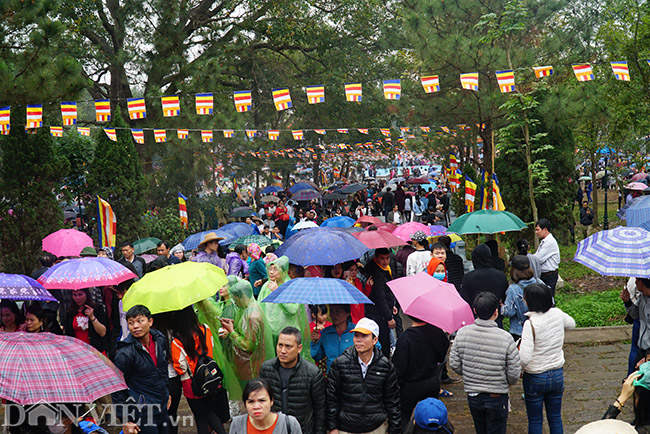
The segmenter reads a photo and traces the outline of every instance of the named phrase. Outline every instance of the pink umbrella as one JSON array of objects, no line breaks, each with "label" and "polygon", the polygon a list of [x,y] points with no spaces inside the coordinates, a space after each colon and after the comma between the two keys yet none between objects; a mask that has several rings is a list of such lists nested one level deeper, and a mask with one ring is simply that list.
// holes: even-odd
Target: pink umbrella
[{"label": "pink umbrella", "polygon": [[644,179],[648,176],[647,175],[646,173],[636,173],[631,179],[631,181],[639,181]]},{"label": "pink umbrella", "polygon": [[143,254],[139,256],[141,257],[146,261],[144,262],[149,263],[156,259],[159,256],[155,254]]},{"label": "pink umbrella", "polygon": [[428,226],[418,222],[410,222],[398,226],[393,232],[393,236],[394,235],[400,238],[405,241],[411,241],[411,235],[418,231],[423,231],[425,234],[429,232]]},{"label": "pink umbrella", "polygon": [[57,264],[52,267],[39,277],[38,282],[42,284],[46,289],[80,289],[98,286],[116,285],[128,279],[136,278],[137,276],[127,268],[116,261],[100,257],[87,257],[64,261]]},{"label": "pink umbrella", "polygon": [[625,186],[626,189],[633,190],[637,190],[642,191],[649,187],[645,184],[640,182],[631,182]]},{"label": "pink umbrella", "polygon": [[375,230],[371,231],[358,232],[350,234],[363,243],[364,245],[370,249],[374,249],[388,247],[402,246],[407,244],[403,240],[393,235],[389,232],[382,230]]},{"label": "pink umbrella", "polygon": [[475,322],[470,306],[462,299],[453,285],[434,278],[424,271],[413,275],[400,278],[387,282],[392,291],[406,314],[418,318],[451,334],[464,326]]},{"label": "pink umbrella", "polygon": [[392,234],[393,232],[397,227],[398,226],[392,223],[380,223],[376,225],[373,225],[378,229],[389,232]]},{"label": "pink umbrella", "polygon": [[356,220],[355,224],[357,223],[362,224],[362,228],[364,223],[370,225],[376,225],[380,223],[382,223],[380,219],[376,217],[370,216],[363,216]]},{"label": "pink umbrella", "polygon": [[93,240],[86,233],[72,229],[61,229],[45,237],[42,241],[42,249],[57,256],[79,256],[81,251],[85,247],[93,247]]}]

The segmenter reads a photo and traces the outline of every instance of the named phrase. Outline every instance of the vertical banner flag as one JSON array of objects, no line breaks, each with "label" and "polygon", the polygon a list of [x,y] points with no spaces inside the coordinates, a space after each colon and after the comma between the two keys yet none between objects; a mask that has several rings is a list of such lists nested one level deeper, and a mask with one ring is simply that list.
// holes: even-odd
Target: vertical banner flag
[{"label": "vertical banner flag", "polygon": [[213,114],[213,93],[204,93],[200,94],[195,94],[196,115],[209,115]]},{"label": "vertical banner flag", "polygon": [[53,137],[62,137],[63,135],[63,127],[61,126],[50,126],[50,132]]},{"label": "vertical banner flag", "polygon": [[0,131],[9,131],[10,129],[10,116],[11,108],[10,106],[6,106],[4,107],[0,107]]},{"label": "vertical banner flag", "polygon": [[155,142],[161,143],[166,142],[166,130],[164,129],[154,129],[154,134]]},{"label": "vertical banner flag", "polygon": [[351,102],[362,102],[362,83],[346,83],[344,86],[345,89],[346,101]]},{"label": "vertical banner flag", "polygon": [[225,129],[227,130],[223,130],[223,134],[225,138],[232,138],[234,135],[234,130],[230,129]]},{"label": "vertical banner flag", "polygon": [[269,140],[275,141],[278,140],[279,134],[279,130],[269,130],[268,132],[268,136]]},{"label": "vertical banner flag", "polygon": [[591,65],[587,63],[588,64],[572,64],[573,70],[578,81],[590,81],[594,79],[594,76]]},{"label": "vertical banner flag", "polygon": [[514,70],[503,70],[501,71],[496,71],[496,75],[499,86],[502,93],[507,93],[515,91],[515,85]]},{"label": "vertical banner flag", "polygon": [[474,204],[476,192],[477,185],[470,178],[466,176],[465,179],[465,203],[467,212],[474,212]]},{"label": "vertical banner flag", "polygon": [[630,81],[630,76],[627,61],[618,61],[616,62],[611,62],[611,66],[614,74],[617,80],[626,81]]},{"label": "vertical banner flag", "polygon": [[249,90],[242,91],[233,91],[233,98],[235,106],[237,112],[247,112],[251,110],[252,106],[252,92]]},{"label": "vertical banner flag", "polygon": [[272,90],[273,100],[277,111],[280,111],[288,109],[292,107],[292,103],[289,88],[281,88]]},{"label": "vertical banner flag", "polygon": [[35,104],[31,105],[26,105],[26,128],[38,128],[42,126],[42,115],[43,113],[42,108],[42,104]]},{"label": "vertical banner flag", "polygon": [[246,132],[246,134],[248,138],[252,138],[256,137],[257,133],[257,130],[251,130],[247,129]]},{"label": "vertical banner flag", "polygon": [[488,174],[484,169],[483,172],[483,180],[482,193],[479,197],[478,195],[476,199],[481,198],[480,209],[484,210],[488,209],[488,201],[491,183],[491,179]]},{"label": "vertical banner flag", "polygon": [[505,211],[506,209],[505,205],[501,197],[499,184],[496,173],[492,174],[492,178],[493,210]]},{"label": "vertical banner flag", "polygon": [[536,78],[541,78],[553,75],[553,67],[551,66],[541,66],[537,67],[533,67],[533,68]]},{"label": "vertical banner flag", "polygon": [[133,120],[138,119],[142,119],[146,118],[146,109],[145,102],[144,98],[127,98],[127,105],[130,119]]},{"label": "vertical banner flag", "polygon": [[131,129],[132,135],[134,139],[135,142],[139,144],[144,144],[145,142],[144,137],[144,133],[142,129]]},{"label": "vertical banner flag", "polygon": [[396,79],[392,80],[383,80],[383,88],[385,99],[394,100],[399,100],[401,96],[401,79]]},{"label": "vertical banner flag", "polygon": [[292,133],[294,140],[299,140],[297,141],[303,140],[303,130],[292,130]]},{"label": "vertical banner flag", "polygon": [[201,130],[201,132],[202,142],[209,143],[209,142],[213,142],[213,131],[211,130]]},{"label": "vertical banner flag", "polygon": [[460,74],[460,80],[462,88],[469,90],[478,91],[479,87],[478,86],[478,72],[471,73],[464,73]]},{"label": "vertical banner flag", "polygon": [[114,128],[103,128],[104,131],[109,139],[113,141],[117,141],[116,129]]},{"label": "vertical banner flag", "polygon": [[178,129],[177,131],[177,135],[178,139],[187,139],[189,135],[189,130],[187,129]]},{"label": "vertical banner flag", "polygon": [[436,74],[435,76],[425,76],[421,77],[421,82],[424,89],[425,93],[432,93],[440,91],[439,78]]},{"label": "vertical banner flag", "polygon": [[179,215],[180,213],[180,223],[182,228],[187,229],[188,227],[188,216],[187,212],[186,203],[187,197],[186,197],[178,191]]},{"label": "vertical banner flag", "polygon": [[241,192],[238,184],[235,177],[234,179],[233,177],[233,189],[236,194],[237,198],[240,200],[242,200]]},{"label": "vertical banner flag", "polygon": [[449,166],[452,174],[454,174],[456,170],[457,168],[458,170],[458,162],[455,153],[450,153],[450,159],[449,157],[450,162]]},{"label": "vertical banner flag", "polygon": [[90,136],[91,134],[91,132],[90,127],[77,127],[77,132],[78,130],[79,135],[84,136]]},{"label": "vertical banner flag", "polygon": [[175,95],[171,95],[169,96],[162,96],[161,99],[162,108],[164,117],[174,117],[179,116],[180,112],[180,107],[179,96]]},{"label": "vertical banner flag", "polygon": [[98,122],[103,122],[111,120],[111,113],[110,100],[95,100],[96,120]]},{"label": "vertical banner flag", "polygon": [[60,105],[62,117],[63,125],[67,126],[76,125],[77,121],[77,104],[75,100],[70,102],[61,102]]},{"label": "vertical banner flag", "polygon": [[324,86],[321,85],[317,86],[309,86],[305,87],[307,95],[308,103],[311,104],[323,103],[325,100],[325,91]]},{"label": "vertical banner flag", "polygon": [[108,202],[97,196],[98,210],[97,216],[98,216],[98,226],[99,248],[108,247],[114,249],[116,242],[116,218],[111,206]]}]

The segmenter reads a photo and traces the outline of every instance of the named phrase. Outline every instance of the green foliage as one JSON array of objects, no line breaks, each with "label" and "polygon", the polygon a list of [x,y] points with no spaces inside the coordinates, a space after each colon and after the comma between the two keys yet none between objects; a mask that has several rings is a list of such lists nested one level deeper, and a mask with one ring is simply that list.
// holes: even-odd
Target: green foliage
[{"label": "green foliage", "polygon": [[617,290],[609,290],[600,292],[594,292],[586,294],[568,294],[560,292],[556,292],[556,305],[561,309],[572,317],[576,322],[577,327],[588,327],[618,325],[624,325],[625,309],[619,297],[621,291]]},{"label": "green foliage", "polygon": [[148,211],[142,218],[142,222],[141,226],[142,230],[150,236],[160,238],[158,239],[169,241],[173,246],[183,241],[187,236],[200,231],[197,224],[190,223],[187,230],[181,226],[178,208],[164,208],[152,211]]}]

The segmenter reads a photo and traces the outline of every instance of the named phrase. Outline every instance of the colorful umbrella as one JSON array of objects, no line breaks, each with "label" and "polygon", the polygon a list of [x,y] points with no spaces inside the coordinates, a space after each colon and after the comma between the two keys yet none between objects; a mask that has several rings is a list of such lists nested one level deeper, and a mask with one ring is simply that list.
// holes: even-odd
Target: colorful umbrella
[{"label": "colorful umbrella", "polygon": [[428,232],[424,232],[427,233],[431,236],[437,236],[446,235],[448,230],[446,227],[439,225],[433,225],[428,227]]},{"label": "colorful umbrella", "polygon": [[379,218],[371,216],[363,216],[358,219],[357,219],[355,223],[371,225],[377,225],[382,223],[382,222]]},{"label": "colorful umbrella", "polygon": [[435,326],[449,333],[453,333],[465,325],[474,323],[474,318],[470,307],[459,294],[454,285],[446,283],[434,278],[424,271],[413,275],[400,278],[387,282],[398,301],[405,314],[412,316]]},{"label": "colorful umbrella", "polygon": [[315,190],[311,189],[307,190],[302,190],[298,191],[292,195],[292,199],[298,201],[309,201],[315,199],[317,199],[321,197],[320,193]]},{"label": "colorful umbrella", "polygon": [[515,215],[507,211],[485,210],[481,210],[464,214],[455,220],[448,229],[449,232],[454,232],[458,234],[492,234],[500,232],[519,231],[527,227],[525,223]]},{"label": "colorful umbrella", "polygon": [[367,231],[352,233],[352,235],[370,249],[377,249],[377,248],[401,246],[408,245],[402,239],[384,230],[370,230],[372,231]]},{"label": "colorful umbrella", "polygon": [[320,227],[344,228],[351,227],[355,224],[355,220],[349,217],[345,216],[337,216],[324,220]]},{"label": "colorful umbrella", "polygon": [[57,301],[42,285],[32,278],[21,274],[10,274],[0,273],[0,299],[25,300]]},{"label": "colorful umbrella", "polygon": [[611,230],[601,231],[585,239],[578,244],[574,260],[603,275],[610,276],[639,277],[650,278],[650,232],[638,227],[618,227]]},{"label": "colorful umbrella", "polygon": [[290,280],[283,284],[264,299],[262,302],[271,303],[289,303],[312,304],[375,304],[353,285],[342,279],[328,278],[297,278]]},{"label": "colorful umbrella", "polygon": [[215,229],[210,230],[201,232],[191,235],[185,239],[182,243],[186,250],[192,250],[196,249],[203,240],[208,233],[213,233],[220,237],[225,238],[223,241],[233,242],[238,236]]},{"label": "colorful umbrella", "polygon": [[641,182],[632,182],[624,186],[625,189],[642,191],[649,187],[645,184]]},{"label": "colorful umbrella", "polygon": [[312,185],[305,183],[297,183],[293,185],[288,189],[290,193],[294,194],[299,191],[302,190],[315,190],[315,189]]},{"label": "colorful umbrella", "polygon": [[116,285],[131,278],[137,278],[137,276],[127,268],[118,262],[102,257],[84,257],[60,262],[49,269],[38,278],[38,282],[42,284],[45,289],[70,289],[74,290],[99,286]]},{"label": "colorful umbrella", "polygon": [[229,245],[229,247],[232,251],[236,246],[240,245],[244,245],[248,246],[252,243],[256,243],[261,247],[267,246],[272,244],[272,240],[266,236],[253,234],[255,235],[248,235],[238,238]]},{"label": "colorful umbrella", "polygon": [[248,207],[240,207],[233,209],[229,216],[230,217],[234,218],[249,217],[256,213],[255,212],[252,208]]},{"label": "colorful umbrella", "polygon": [[47,333],[17,333],[0,333],[0,370],[2,377],[0,384],[0,397],[21,405],[43,403],[89,403],[117,391],[127,388],[121,373],[108,359],[92,347],[75,338]]},{"label": "colorful umbrella", "polygon": [[68,256],[78,256],[84,247],[93,247],[93,239],[83,232],[72,229],[61,229],[45,237],[42,241],[42,249],[59,257]]},{"label": "colorful umbrella", "polygon": [[143,278],[134,283],[123,298],[123,306],[125,311],[138,304],[148,307],[152,314],[180,310],[197,302],[214,296],[227,282],[224,270],[209,263],[197,263],[189,261],[171,267],[167,267],[145,274]]},{"label": "colorful umbrella", "polygon": [[418,231],[422,231],[426,234],[429,230],[428,226],[418,222],[410,222],[398,226],[393,232],[393,236],[394,235],[400,238],[405,241],[411,241],[411,235]]},{"label": "colorful umbrella", "polygon": [[134,247],[134,253],[139,255],[149,250],[154,249],[158,246],[157,245],[161,240],[157,238],[153,237],[148,237],[150,238],[138,239],[133,243]]},{"label": "colorful umbrella", "polygon": [[634,200],[634,203],[629,207],[625,213],[626,222],[628,227],[639,227],[643,223],[650,220],[650,196],[643,196]]},{"label": "colorful umbrella", "polygon": [[360,258],[369,249],[351,235],[341,230],[330,228],[313,228],[302,231],[288,239],[284,244],[277,249],[275,253],[278,257],[285,255],[289,258],[290,263],[303,266],[318,265],[333,265]]},{"label": "colorful umbrella", "polygon": [[261,191],[262,194],[266,194],[275,193],[283,190],[283,188],[279,186],[268,186],[264,188]]}]

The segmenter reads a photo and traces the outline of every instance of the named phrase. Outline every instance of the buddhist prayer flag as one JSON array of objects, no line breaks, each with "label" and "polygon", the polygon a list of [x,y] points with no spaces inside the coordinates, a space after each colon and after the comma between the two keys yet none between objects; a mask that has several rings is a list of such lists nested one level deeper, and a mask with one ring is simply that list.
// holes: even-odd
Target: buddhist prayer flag
[{"label": "buddhist prayer flag", "polygon": [[246,134],[248,138],[252,138],[256,137],[257,133],[257,130],[251,130],[247,129],[246,132]]},{"label": "buddhist prayer flag", "polygon": [[185,228],[186,230],[188,227],[188,217],[186,203],[187,197],[186,197],[178,191],[179,214],[180,216],[180,221],[181,227]]},{"label": "buddhist prayer flag", "polygon": [[278,140],[279,136],[279,130],[269,130],[268,132],[268,136],[269,140],[275,141]]},{"label": "buddhist prayer flag", "polygon": [[10,116],[11,108],[10,106],[6,106],[4,107],[0,107],[0,130],[10,129]]},{"label": "buddhist prayer flag", "polygon": [[31,105],[26,105],[26,128],[38,128],[42,126],[42,104],[35,104]]},{"label": "buddhist prayer flag", "polygon": [[553,75],[553,67],[551,66],[540,66],[538,67],[533,67],[534,72],[536,77],[540,78],[548,76]]},{"label": "buddhist prayer flag", "polygon": [[180,112],[180,107],[179,96],[175,95],[169,96],[162,96],[161,99],[163,114],[164,117],[172,117],[179,116]]},{"label": "buddhist prayer flag", "polygon": [[60,105],[62,117],[63,125],[67,126],[76,125],[77,121],[77,103],[74,101],[70,102],[61,102]]},{"label": "buddhist prayer flag", "polygon": [[349,102],[362,102],[362,83],[347,83],[344,85],[345,89],[346,100]]},{"label": "buddhist prayer flag", "polygon": [[465,203],[467,212],[474,212],[474,204],[476,192],[477,184],[472,181],[471,179],[466,176],[465,179]]},{"label": "buddhist prayer flag", "polygon": [[449,166],[452,174],[456,172],[455,171],[458,167],[458,163],[456,155],[454,153],[450,153],[450,159],[449,157],[450,162]]},{"label": "buddhist prayer flag", "polygon": [[321,86],[310,86],[306,87],[307,98],[309,104],[313,104],[322,103],[325,101],[325,91],[324,86],[320,85]]},{"label": "buddhist prayer flag", "polygon": [[365,128],[359,128],[357,129],[359,133],[364,134],[368,134],[369,132],[369,130]]},{"label": "buddhist prayer flag", "polygon": [[425,93],[430,93],[439,92],[440,90],[439,82],[439,78],[436,74],[435,76],[427,76],[421,77],[421,82],[424,89]]},{"label": "buddhist prayer flag", "polygon": [[492,184],[493,206],[493,210],[505,211],[506,209],[505,205],[501,197],[499,183],[495,172],[492,176]]},{"label": "buddhist prayer flag", "polygon": [[421,126],[420,128],[422,132],[427,133],[430,131],[430,127],[425,126]]},{"label": "buddhist prayer flag", "polygon": [[463,89],[478,91],[478,72],[474,72],[472,73],[464,73],[460,75],[460,81]]},{"label": "buddhist prayer flag", "polygon": [[396,79],[392,80],[383,80],[383,88],[385,99],[394,100],[399,100],[401,96],[401,79]]},{"label": "buddhist prayer flag", "polygon": [[144,98],[128,98],[127,101],[129,116],[131,120],[142,119],[146,118],[146,109],[145,102]]},{"label": "buddhist prayer flag", "polygon": [[499,86],[502,93],[507,93],[515,91],[515,81],[514,74],[513,70],[504,70],[500,71],[496,71],[496,75]]},{"label": "buddhist prayer flag", "polygon": [[282,88],[278,89],[272,89],[273,100],[277,111],[280,111],[288,109],[292,107],[292,103],[290,93],[288,88]]},{"label": "buddhist prayer flag", "polygon": [[337,132],[344,134],[347,134],[348,133],[348,129],[346,128],[342,128],[344,129],[337,129]]},{"label": "buddhist prayer flag", "polygon": [[294,139],[297,140],[303,140],[303,130],[292,130],[292,134]]},{"label": "buddhist prayer flag", "polygon": [[209,143],[209,142],[213,142],[213,134],[212,130],[201,130],[201,132],[202,142]]},{"label": "buddhist prayer flag", "polygon": [[9,135],[10,131],[10,125],[8,124],[6,125],[2,125],[0,128],[0,135]]},{"label": "buddhist prayer flag", "polygon": [[50,126],[50,132],[53,137],[62,137],[63,135],[63,127],[61,126]]},{"label": "buddhist prayer flag", "polygon": [[443,129],[441,130],[448,134],[450,133],[450,129],[446,126],[442,126],[439,128]]},{"label": "buddhist prayer flag", "polygon": [[314,132],[321,135],[325,135],[326,134],[326,130],[324,129],[315,129]]},{"label": "buddhist prayer flag", "polygon": [[590,81],[594,79],[594,75],[590,64],[573,64],[572,66],[576,77],[578,81]]},{"label": "buddhist prayer flag", "polygon": [[117,141],[116,130],[115,128],[103,128],[104,131],[110,140],[115,141]]},{"label": "buddhist prayer flag", "polygon": [[630,76],[627,61],[618,61],[616,62],[611,62],[611,66],[614,74],[617,80],[626,81],[630,81]]},{"label": "buddhist prayer flag", "polygon": [[380,131],[382,135],[386,137],[390,137],[391,133],[389,128],[381,128]]},{"label": "buddhist prayer flag", "polygon": [[196,111],[197,115],[209,115],[213,114],[213,93],[204,93],[200,94],[196,94],[195,99]]},{"label": "buddhist prayer flag", "polygon": [[98,226],[99,247],[101,248],[105,247],[114,248],[116,244],[116,217],[110,204],[106,201],[97,196],[98,206]]},{"label": "buddhist prayer flag", "polygon": [[252,92],[249,90],[242,91],[233,91],[233,98],[237,113],[238,112],[249,112],[252,108]]},{"label": "buddhist prayer flag", "polygon": [[110,100],[95,100],[96,121],[100,122],[111,121],[111,113]]},{"label": "buddhist prayer flag", "polygon": [[189,135],[189,130],[187,129],[178,129],[177,131],[177,135],[178,139],[187,139]]},{"label": "buddhist prayer flag", "polygon": [[91,134],[91,132],[90,127],[77,127],[77,132],[78,130],[79,135],[84,136],[90,136]]},{"label": "buddhist prayer flag", "polygon": [[166,142],[166,130],[164,129],[154,129],[154,135],[155,141],[159,143]]},{"label": "buddhist prayer flag", "polygon": [[142,129],[131,129],[131,132],[135,142],[139,144],[144,144],[145,140],[144,137],[144,133]]},{"label": "buddhist prayer flag", "polygon": [[403,132],[408,133],[410,130],[410,128],[408,127],[400,127],[400,131]]},{"label": "buddhist prayer flag", "polygon": [[234,130],[230,129],[226,129],[228,130],[223,130],[223,134],[225,138],[232,138],[234,135]]}]

